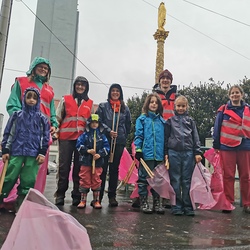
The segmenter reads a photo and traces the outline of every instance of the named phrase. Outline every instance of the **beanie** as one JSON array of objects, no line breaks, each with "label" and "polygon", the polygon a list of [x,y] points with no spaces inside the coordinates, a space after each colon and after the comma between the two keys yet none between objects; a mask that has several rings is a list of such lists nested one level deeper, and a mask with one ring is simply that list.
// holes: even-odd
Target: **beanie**
[{"label": "beanie", "polygon": [[173,77],[171,73],[171,72],[166,69],[160,73],[159,76],[159,81],[160,83],[160,79],[164,77],[166,77],[170,79],[172,84],[173,78]]},{"label": "beanie", "polygon": [[97,114],[91,114],[90,121],[90,122],[95,121],[99,122],[99,115]]}]

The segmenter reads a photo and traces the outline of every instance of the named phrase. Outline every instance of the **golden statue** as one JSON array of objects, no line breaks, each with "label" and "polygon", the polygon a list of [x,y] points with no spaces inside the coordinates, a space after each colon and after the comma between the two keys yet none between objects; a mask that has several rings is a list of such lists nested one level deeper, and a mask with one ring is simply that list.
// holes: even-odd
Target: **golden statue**
[{"label": "golden statue", "polygon": [[158,29],[161,30],[165,30],[164,27],[164,26],[166,22],[166,9],[164,3],[165,2],[161,2],[159,7],[158,10]]}]

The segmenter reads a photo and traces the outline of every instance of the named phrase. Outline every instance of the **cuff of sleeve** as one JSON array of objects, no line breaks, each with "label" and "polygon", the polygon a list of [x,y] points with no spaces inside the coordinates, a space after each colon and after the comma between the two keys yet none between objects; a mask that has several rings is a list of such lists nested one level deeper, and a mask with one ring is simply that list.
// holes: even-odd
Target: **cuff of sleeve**
[{"label": "cuff of sleeve", "polygon": [[2,151],[2,155],[7,154],[11,153],[9,152],[11,151],[7,148],[3,148]]},{"label": "cuff of sleeve", "polygon": [[41,155],[45,156],[47,151],[47,149],[40,149],[39,151],[39,155]]}]

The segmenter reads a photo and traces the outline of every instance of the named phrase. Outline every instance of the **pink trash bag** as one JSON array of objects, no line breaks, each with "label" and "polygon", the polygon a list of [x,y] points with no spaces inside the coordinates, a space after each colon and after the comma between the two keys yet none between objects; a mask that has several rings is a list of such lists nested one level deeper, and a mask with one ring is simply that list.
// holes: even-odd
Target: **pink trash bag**
[{"label": "pink trash bag", "polygon": [[[17,197],[17,187],[19,184],[19,180],[18,180],[14,187],[9,194],[10,195],[6,198],[4,198],[4,204],[3,202],[0,206],[0,208],[4,208],[8,210],[14,210],[15,202],[15,201]],[[4,164],[3,161],[0,161],[0,173],[2,172]]]},{"label": "pink trash bag", "polygon": [[215,201],[215,204],[211,203],[211,204],[204,205],[206,204],[200,206],[199,208],[201,209],[222,210],[234,210],[235,208],[227,199],[224,193],[223,180],[223,173],[222,168],[220,162],[220,158],[219,154],[215,152],[216,151],[212,148],[207,151],[206,151],[204,155],[205,157],[210,163],[214,167],[214,171],[211,178],[211,184],[210,186],[213,197]]},{"label": "pink trash bag", "polygon": [[165,166],[164,163],[160,163],[162,164],[157,165],[153,171],[154,175],[154,177],[152,178],[147,177],[147,181],[151,187],[152,188],[163,198],[170,199],[171,206],[176,204],[176,196],[174,190],[171,185],[168,171]]},{"label": "pink trash bag", "polygon": [[[120,181],[124,180],[126,176],[128,173],[128,171],[133,162],[133,160],[126,148],[125,147],[120,161],[119,168],[119,179]],[[127,183],[130,184],[135,184],[138,178],[138,171],[135,167]]]},{"label": "pink trash bag", "polygon": [[38,191],[34,189],[30,189],[30,190],[22,204],[14,220],[7,237],[1,249],[3,250],[38,249],[48,249],[59,250],[63,249],[88,250],[92,249],[86,229],[72,216],[59,210],[55,205],[50,202]]},{"label": "pink trash bag", "polygon": [[193,209],[197,209],[195,203],[199,203],[201,205],[205,204],[206,205],[215,205],[216,202],[213,197],[210,186],[211,180],[211,175],[207,168],[205,167],[200,163],[199,163],[195,165],[195,168],[192,176],[190,192],[190,196],[193,208]]}]

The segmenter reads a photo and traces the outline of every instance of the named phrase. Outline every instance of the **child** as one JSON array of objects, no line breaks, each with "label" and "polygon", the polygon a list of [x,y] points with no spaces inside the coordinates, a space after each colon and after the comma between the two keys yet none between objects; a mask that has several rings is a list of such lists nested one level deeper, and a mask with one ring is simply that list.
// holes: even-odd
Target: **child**
[{"label": "child", "polygon": [[[88,122],[84,133],[78,138],[77,142],[76,147],[80,154],[79,160],[81,165],[79,176],[80,176],[80,183],[79,190],[81,194],[81,200],[77,208],[85,208],[86,206],[87,195],[91,187],[93,194],[93,200],[90,205],[97,209],[101,209],[102,207],[100,203],[99,198],[101,186],[101,181],[100,176],[102,172],[102,167],[104,163],[104,157],[108,155],[110,148],[109,143],[106,137],[103,133],[104,129],[102,125],[99,121],[99,116],[96,114],[92,114]],[[92,169],[93,159],[95,162],[95,174],[92,173]],[[94,145],[94,141],[96,141],[96,145]]]},{"label": "child", "polygon": [[39,167],[44,161],[49,144],[49,138],[50,128],[48,120],[40,111],[40,94],[37,88],[30,87],[25,90],[22,105],[22,110],[18,111],[15,111],[9,119],[4,132],[2,144],[3,157],[2,155],[3,162],[9,161],[1,195],[0,198],[0,203],[2,203],[4,198],[6,198],[14,186],[19,176],[20,178],[20,182],[18,189],[17,208],[19,208],[29,189],[34,187]]},{"label": "child", "polygon": [[[136,120],[136,129],[134,142],[136,149],[136,153],[135,157],[140,161],[140,158],[143,158],[150,169],[153,170],[158,164],[164,160],[164,126],[165,122],[162,117],[163,107],[160,98],[157,93],[153,93],[148,95],[143,106],[142,113]],[[154,211],[159,214],[164,214],[164,210],[161,203],[159,194],[152,189],[151,190],[153,197],[153,209],[149,207],[148,200],[148,189],[147,191],[148,184],[146,179],[148,176],[146,171],[140,163],[138,174],[138,191],[140,198],[140,208],[143,213],[150,214],[154,212]]]},{"label": "child", "polygon": [[194,213],[189,193],[190,191],[191,180],[195,164],[202,160],[201,153],[199,137],[195,123],[193,119],[188,116],[187,112],[188,106],[188,102],[187,98],[183,96],[178,96],[175,101],[175,116],[171,117],[166,123],[165,138],[165,147],[166,161],[169,160],[169,168],[170,182],[176,194],[176,205],[172,206],[172,214],[177,215],[182,215],[183,213],[189,216],[194,216]]}]

